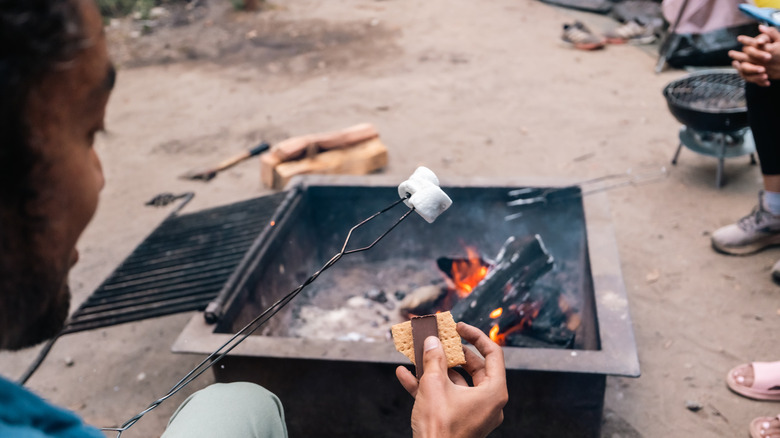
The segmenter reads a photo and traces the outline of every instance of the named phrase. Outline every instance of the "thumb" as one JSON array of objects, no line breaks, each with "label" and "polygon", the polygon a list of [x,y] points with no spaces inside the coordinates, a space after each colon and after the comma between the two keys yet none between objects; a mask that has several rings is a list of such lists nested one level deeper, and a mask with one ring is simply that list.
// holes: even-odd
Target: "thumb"
[{"label": "thumb", "polygon": [[424,342],[423,365],[424,372],[435,372],[437,371],[446,375],[447,369],[447,363],[444,350],[438,337],[434,336],[428,336]]}]

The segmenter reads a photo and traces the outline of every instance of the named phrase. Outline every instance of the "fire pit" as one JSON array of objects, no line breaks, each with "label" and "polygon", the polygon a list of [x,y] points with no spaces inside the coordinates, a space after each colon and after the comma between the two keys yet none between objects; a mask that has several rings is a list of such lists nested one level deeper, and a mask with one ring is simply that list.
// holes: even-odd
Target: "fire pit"
[{"label": "fire pit", "polygon": [[[400,305],[421,289],[455,290],[459,288],[448,269],[471,258],[481,260],[486,269],[496,269],[511,246],[538,264],[533,277],[517,277],[517,300],[512,302],[512,330],[500,333],[527,348],[504,346],[510,399],[505,411],[505,422],[492,436],[599,436],[606,375],[639,376],[638,359],[605,194],[582,196],[579,188],[557,184],[474,183],[443,186],[455,204],[432,225],[413,215],[370,251],[349,255],[321,276],[260,331],[243,342],[214,368],[217,381],[253,380],[279,395],[285,405],[290,436],[410,436],[409,418],[413,401],[394,378],[394,367],[409,364],[394,348],[385,327],[407,316]],[[340,249],[348,228],[397,199],[396,187],[390,181],[373,178],[311,177],[295,181],[288,195],[222,291],[219,304],[208,312],[216,324],[209,325],[200,314],[193,317],[173,347],[176,352],[210,354],[254,316],[298,285]],[[532,187],[551,193],[546,202],[532,203],[521,208],[508,206],[511,190]],[[353,237],[355,247],[366,245],[398,218],[394,213]],[[510,323],[494,324],[480,315],[486,330]],[[529,330],[516,328],[518,321],[524,321]],[[486,305],[491,311],[502,306]]]}]

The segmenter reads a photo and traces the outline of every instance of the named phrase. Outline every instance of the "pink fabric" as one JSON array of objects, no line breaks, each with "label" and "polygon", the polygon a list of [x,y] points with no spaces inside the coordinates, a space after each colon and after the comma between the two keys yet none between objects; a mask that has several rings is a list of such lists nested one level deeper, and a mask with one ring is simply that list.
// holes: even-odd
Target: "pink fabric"
[{"label": "pink fabric", "polygon": [[[752,363],[754,374],[754,381],[751,387],[756,390],[769,390],[774,387],[780,387],[780,362],[754,362]],[[780,389],[773,389],[773,391],[780,392]]]},{"label": "pink fabric", "polygon": [[[679,24],[675,30],[675,34],[701,34],[720,29],[746,24],[754,21],[739,11],[738,5],[746,2],[741,0],[688,0]],[[685,0],[663,0],[661,7],[663,15],[670,24],[669,29],[672,29]]]}]

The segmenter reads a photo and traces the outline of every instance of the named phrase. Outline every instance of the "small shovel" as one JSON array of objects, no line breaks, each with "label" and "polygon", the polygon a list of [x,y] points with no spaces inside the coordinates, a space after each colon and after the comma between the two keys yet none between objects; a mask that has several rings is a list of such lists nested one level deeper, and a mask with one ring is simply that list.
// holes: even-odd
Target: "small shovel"
[{"label": "small shovel", "polygon": [[242,161],[251,157],[256,156],[264,152],[270,148],[270,144],[266,142],[263,142],[258,145],[248,150],[233,156],[221,162],[214,166],[205,169],[193,170],[186,173],[180,176],[181,179],[192,180],[197,180],[208,181],[214,178],[218,172],[222,171]]}]

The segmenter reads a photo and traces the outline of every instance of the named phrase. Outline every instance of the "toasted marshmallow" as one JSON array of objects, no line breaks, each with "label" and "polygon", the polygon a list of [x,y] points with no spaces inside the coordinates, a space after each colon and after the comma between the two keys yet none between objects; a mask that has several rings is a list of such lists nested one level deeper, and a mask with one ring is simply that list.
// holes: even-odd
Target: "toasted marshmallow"
[{"label": "toasted marshmallow", "polygon": [[431,223],[452,204],[452,200],[443,192],[439,186],[439,181],[435,174],[429,169],[421,166],[417,168],[409,179],[401,183],[398,187],[398,193],[401,198],[405,198],[411,194],[409,198],[404,200],[405,204],[411,208],[415,208],[415,211],[423,217],[427,222]]}]

